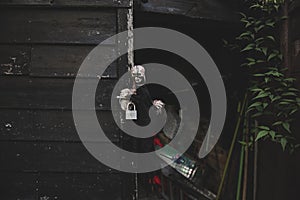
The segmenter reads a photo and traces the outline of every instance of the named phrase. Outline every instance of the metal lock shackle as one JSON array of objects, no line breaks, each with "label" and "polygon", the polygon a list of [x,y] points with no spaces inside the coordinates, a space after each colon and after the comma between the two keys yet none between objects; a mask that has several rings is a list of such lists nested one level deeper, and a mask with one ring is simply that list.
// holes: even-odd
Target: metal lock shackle
[{"label": "metal lock shackle", "polygon": [[132,105],[133,105],[133,110],[131,111],[136,111],[136,107],[134,103],[131,101],[127,104],[127,110],[129,110],[129,106]]}]

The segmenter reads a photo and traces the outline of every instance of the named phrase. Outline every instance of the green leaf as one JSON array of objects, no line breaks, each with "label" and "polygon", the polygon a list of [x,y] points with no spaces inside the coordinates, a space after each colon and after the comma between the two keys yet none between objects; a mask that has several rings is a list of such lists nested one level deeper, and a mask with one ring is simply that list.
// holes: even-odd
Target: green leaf
[{"label": "green leaf", "polygon": [[291,115],[296,112],[298,111],[297,107],[296,109],[293,109],[289,114]]},{"label": "green leaf", "polygon": [[290,91],[298,92],[299,90],[295,88],[288,88],[289,92]]},{"label": "green leaf", "polygon": [[255,107],[262,105],[262,102],[256,102],[252,104],[248,107],[250,108]]},{"label": "green leaf", "polygon": [[264,104],[263,102],[263,107],[264,109],[270,104],[266,102]]},{"label": "green leaf", "polygon": [[271,101],[272,102],[276,101],[277,100],[281,99],[281,97],[279,96],[274,97]]},{"label": "green leaf", "polygon": [[266,75],[264,74],[253,74],[253,76],[258,77],[262,77]]},{"label": "green leaf", "polygon": [[286,78],[283,80],[290,82],[296,81],[296,79],[294,78]]},{"label": "green leaf", "polygon": [[266,22],[266,24],[267,26],[274,27],[275,23],[276,22],[272,21],[270,22]]},{"label": "green leaf", "polygon": [[264,55],[267,55],[268,48],[266,47],[262,47],[261,49]]},{"label": "green leaf", "polygon": [[269,35],[268,37],[267,35],[267,38],[275,42],[275,38],[273,36]]},{"label": "green leaf", "polygon": [[287,143],[287,139],[283,137],[283,139],[282,137],[280,141],[283,151],[284,151],[286,147]]},{"label": "green leaf", "polygon": [[262,130],[266,130],[269,131],[271,129],[269,127],[265,126],[258,126],[258,128]]},{"label": "green leaf", "polygon": [[223,39],[222,40],[222,41],[225,46],[229,44],[227,40]]},{"label": "green leaf", "polygon": [[266,61],[262,60],[257,60],[256,63],[264,63]]},{"label": "green leaf", "polygon": [[291,125],[287,122],[283,122],[282,125],[286,131],[287,130],[290,134],[291,133],[290,126]]},{"label": "green leaf", "polygon": [[263,92],[261,92],[256,96],[253,98],[251,99],[253,100],[266,97],[270,95],[269,94],[268,92],[261,91]]},{"label": "green leaf", "polygon": [[256,60],[253,58],[246,58],[248,61],[253,62]]},{"label": "green leaf", "polygon": [[261,130],[263,131],[258,132],[257,137],[256,135],[255,141],[257,141],[262,138],[269,134],[269,131],[265,130]]},{"label": "green leaf", "polygon": [[270,61],[271,59],[276,57],[277,55],[277,53],[273,53],[269,55],[267,59],[267,61]]},{"label": "green leaf", "polygon": [[279,105],[290,105],[290,103],[288,102],[279,102]]},{"label": "green leaf", "polygon": [[259,4],[255,4],[249,7],[252,9],[257,8],[259,8],[262,6]]},{"label": "green leaf", "polygon": [[254,118],[264,115],[261,113],[256,113],[250,116],[252,117],[253,118]]},{"label": "green leaf", "polygon": [[264,110],[262,106],[258,106],[254,108],[259,112],[263,112],[263,110]]},{"label": "green leaf", "polygon": [[256,42],[260,42],[264,40],[264,38],[262,37],[258,38],[254,41]]},{"label": "green leaf", "polygon": [[250,36],[252,34],[250,33],[252,32],[248,31],[246,32],[245,32],[239,35],[239,36],[237,37],[242,38],[246,36]]},{"label": "green leaf", "polygon": [[289,102],[291,105],[291,103],[295,103],[296,101],[293,99],[282,99],[282,101],[287,102]]},{"label": "green leaf", "polygon": [[248,51],[254,49],[254,46],[256,45],[252,44],[248,44],[245,48],[241,50],[241,52]]},{"label": "green leaf", "polygon": [[247,17],[244,13],[240,12],[237,13],[239,14],[243,17],[246,18]]},{"label": "green leaf", "polygon": [[254,61],[251,62],[250,63],[249,61],[248,66],[252,66],[256,64],[256,62]]},{"label": "green leaf", "polygon": [[253,24],[251,22],[247,22],[245,26],[245,28],[247,28],[251,26]]},{"label": "green leaf", "polygon": [[278,121],[272,124],[272,126],[274,126],[279,125],[283,123],[282,121]]},{"label": "green leaf", "polygon": [[255,27],[254,29],[256,33],[258,32],[266,26],[264,25],[260,25],[259,27]]},{"label": "green leaf", "polygon": [[243,141],[239,141],[240,144],[246,146],[247,146],[247,143]]},{"label": "green leaf", "polygon": [[274,140],[276,135],[275,131],[271,130],[270,132],[269,130],[269,133],[272,139]]},{"label": "green leaf", "polygon": [[297,94],[293,92],[286,92],[288,93],[284,93],[281,95],[286,96],[297,96]]},{"label": "green leaf", "polygon": [[277,71],[279,69],[275,67],[268,67],[267,69],[274,71]]},{"label": "green leaf", "polygon": [[282,115],[283,113],[284,112],[279,112],[275,115],[278,117]]},{"label": "green leaf", "polygon": [[255,92],[259,92],[263,90],[260,88],[254,88],[249,91]]}]

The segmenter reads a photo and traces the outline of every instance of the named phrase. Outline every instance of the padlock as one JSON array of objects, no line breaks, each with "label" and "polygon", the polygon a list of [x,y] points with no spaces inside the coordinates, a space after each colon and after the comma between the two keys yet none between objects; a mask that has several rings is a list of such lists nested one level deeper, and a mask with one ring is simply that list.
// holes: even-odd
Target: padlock
[{"label": "padlock", "polygon": [[133,102],[129,102],[127,105],[126,114],[126,120],[136,120],[137,118],[137,112],[135,104]]}]

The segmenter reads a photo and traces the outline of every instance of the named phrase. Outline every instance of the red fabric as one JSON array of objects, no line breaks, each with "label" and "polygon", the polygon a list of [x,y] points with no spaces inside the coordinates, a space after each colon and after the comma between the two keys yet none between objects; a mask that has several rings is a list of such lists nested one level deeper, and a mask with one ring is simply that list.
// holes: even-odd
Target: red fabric
[{"label": "red fabric", "polygon": [[153,184],[160,185],[161,185],[161,181],[159,177],[158,176],[154,176],[153,179]]},{"label": "red fabric", "polygon": [[159,138],[154,138],[154,145],[158,146],[163,147],[163,145],[160,140]]}]

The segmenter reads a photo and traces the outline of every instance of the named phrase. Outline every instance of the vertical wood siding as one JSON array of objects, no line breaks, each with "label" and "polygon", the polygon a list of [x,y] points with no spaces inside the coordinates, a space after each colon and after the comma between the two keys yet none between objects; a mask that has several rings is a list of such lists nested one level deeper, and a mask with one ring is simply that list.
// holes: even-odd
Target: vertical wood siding
[{"label": "vertical wood siding", "polygon": [[[127,21],[126,14],[131,5],[129,0],[1,0],[0,8],[0,123],[0,199],[10,200],[14,199],[39,200],[73,199],[80,200],[92,200],[97,199],[110,200],[131,199],[133,191],[133,177],[128,174],[123,174],[104,165],[98,161],[85,149],[76,132],[71,110],[74,79],[82,62],[89,52],[98,44],[112,35],[127,29]],[[126,71],[126,57],[121,57],[106,70],[97,91],[95,102],[99,121],[110,141],[120,146],[123,142],[120,138],[120,132],[112,118],[110,110],[110,101],[112,89],[120,74]],[[106,46],[115,48],[112,54],[118,53],[117,41],[107,41]],[[86,81],[95,78],[95,74],[80,74]],[[92,141],[96,145],[107,145],[104,141]],[[82,111],[84,117],[86,112]]]}]

